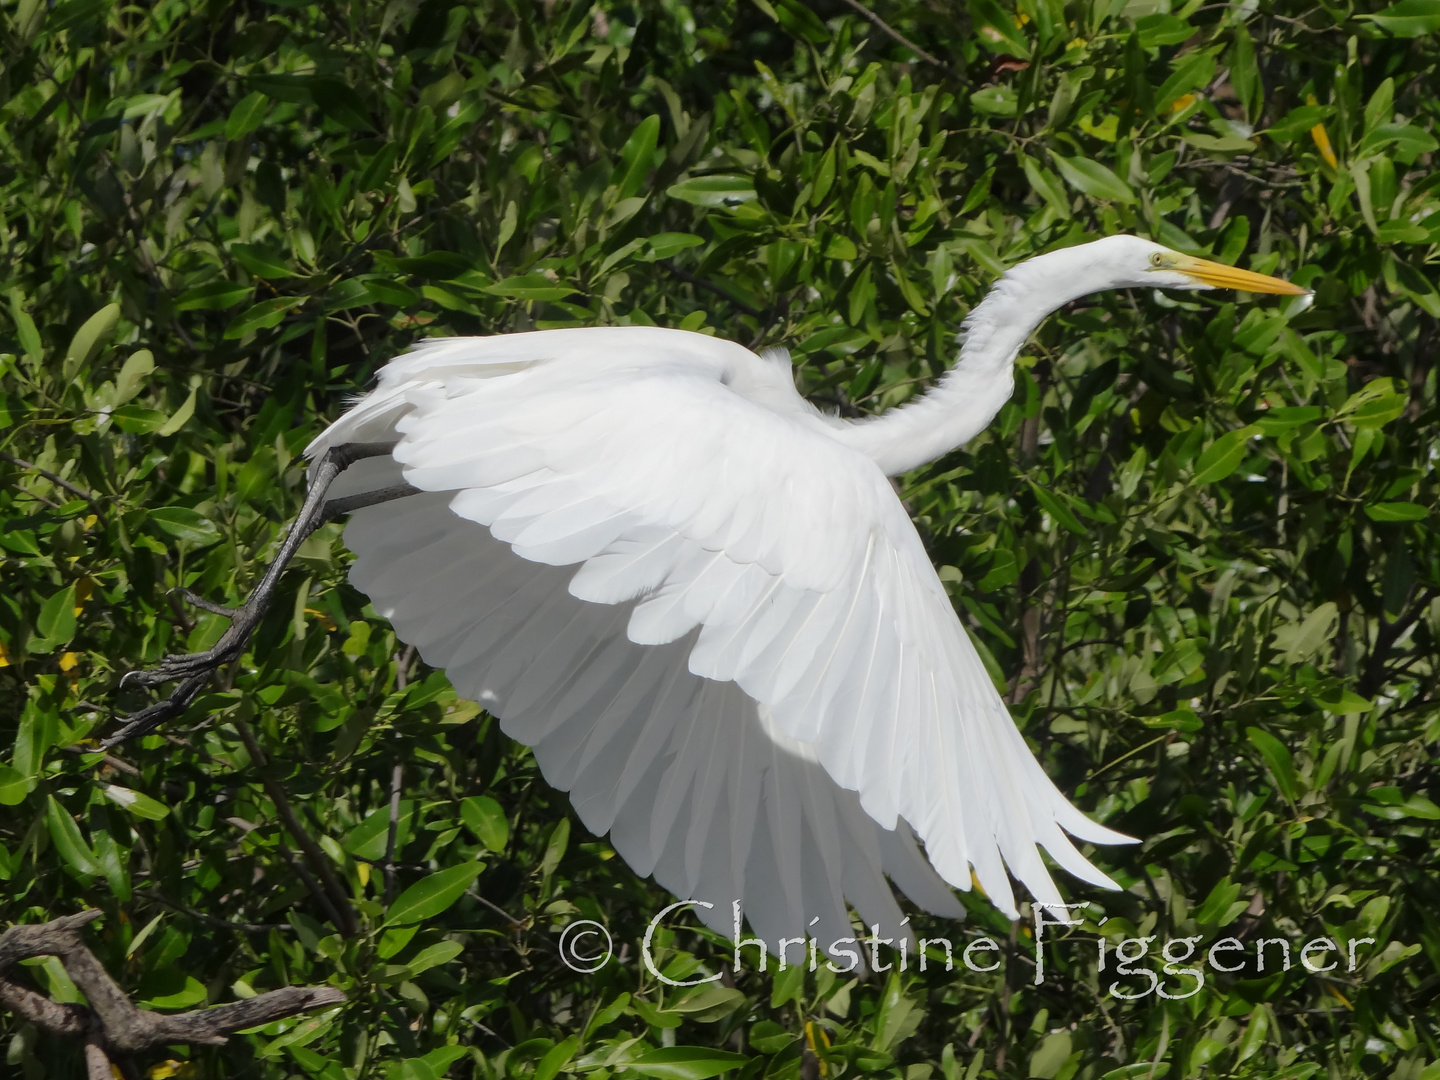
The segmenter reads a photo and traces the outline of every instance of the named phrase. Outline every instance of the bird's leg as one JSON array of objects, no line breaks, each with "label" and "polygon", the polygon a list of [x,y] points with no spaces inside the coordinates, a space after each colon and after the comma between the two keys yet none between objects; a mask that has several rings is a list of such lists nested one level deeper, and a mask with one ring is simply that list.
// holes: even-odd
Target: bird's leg
[{"label": "bird's leg", "polygon": [[121,681],[121,686],[134,685],[149,687],[173,681],[178,684],[167,697],[124,719],[123,727],[100,743],[104,750],[144,734],[184,711],[220,667],[240,657],[251,635],[272,603],[282,575],[305,539],[332,518],[358,509],[417,493],[417,489],[406,483],[329,501],[325,497],[334,480],[351,464],[365,458],[389,455],[396,443],[352,443],[329,449],[312,467],[306,500],[263,578],[242,605],[232,609],[208,602],[186,589],[176,590],[185,600],[203,610],[229,618],[230,625],[215,646],[203,652],[167,656],[153,669],[130,672]]}]

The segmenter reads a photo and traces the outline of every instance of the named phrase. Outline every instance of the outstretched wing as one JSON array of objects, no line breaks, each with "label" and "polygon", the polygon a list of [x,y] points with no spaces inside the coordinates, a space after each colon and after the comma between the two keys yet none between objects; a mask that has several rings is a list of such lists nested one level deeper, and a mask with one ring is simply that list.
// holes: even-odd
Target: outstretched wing
[{"label": "outstretched wing", "polygon": [[[1072,846],[1062,830],[1099,843],[1126,839],[1076,812],[1046,777],[1021,738],[943,590],[908,517],[877,465],[831,438],[824,423],[800,410],[777,412],[726,386],[736,368],[713,339],[671,331],[621,329],[452,340],[431,345],[387,367],[379,388],[312,447],[398,435],[394,458],[410,485],[444,495],[451,515],[482,526],[523,560],[557,568],[493,625],[441,591],[405,626],[397,605],[397,628],[430,652],[466,693],[492,693],[508,731],[533,746],[559,786],[607,783],[612,801],[630,797],[642,774],[596,750],[566,774],[539,751],[551,724],[582,713],[593,730],[621,723],[629,738],[652,739],[632,715],[677,708],[652,697],[669,683],[645,684],[652,700],[613,699],[609,720],[587,711],[597,700],[573,688],[599,647],[573,644],[559,622],[577,598],[610,613],[609,645],[647,646],[672,677],[692,676],[694,727],[701,738],[737,739],[758,731],[857,795],[860,806],[883,830],[915,829],[940,877],[964,890],[974,875],[1001,911],[1016,913],[1005,865],[1043,902],[1060,900],[1036,845],[1084,880],[1114,886]],[[748,775],[757,767],[746,749],[668,748],[651,740],[642,749],[661,763],[650,825],[688,809],[691,830],[715,829],[721,776],[677,780],[709,753],[727,756],[732,798],[724,812],[744,832]],[[798,850],[828,847],[818,834],[801,838],[772,799],[770,827],[750,834]],[[366,589],[360,524],[403,512],[404,500],[356,516],[357,584]],[[511,638],[498,654],[483,642],[445,652],[466,625]],[[737,722],[721,700],[732,682],[754,706],[754,722]],[[571,663],[555,665],[532,652],[549,639]],[[516,637],[527,607],[545,635]],[[595,815],[618,832],[626,802]],[[776,857],[777,888],[785,889],[784,856]]]}]

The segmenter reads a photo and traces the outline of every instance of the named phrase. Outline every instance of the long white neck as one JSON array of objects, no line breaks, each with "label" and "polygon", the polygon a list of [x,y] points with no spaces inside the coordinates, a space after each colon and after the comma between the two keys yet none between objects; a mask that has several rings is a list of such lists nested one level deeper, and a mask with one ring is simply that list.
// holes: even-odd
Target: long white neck
[{"label": "long white neck", "polygon": [[865,420],[853,421],[832,433],[841,441],[872,458],[888,475],[896,476],[935,459],[969,441],[988,425],[1013,392],[1013,363],[1025,341],[1046,316],[1069,301],[1092,292],[1113,287],[1118,283],[1098,278],[1094,272],[1095,257],[1088,244],[1040,255],[1009,270],[963,322],[959,360],[927,393],[915,401]]}]

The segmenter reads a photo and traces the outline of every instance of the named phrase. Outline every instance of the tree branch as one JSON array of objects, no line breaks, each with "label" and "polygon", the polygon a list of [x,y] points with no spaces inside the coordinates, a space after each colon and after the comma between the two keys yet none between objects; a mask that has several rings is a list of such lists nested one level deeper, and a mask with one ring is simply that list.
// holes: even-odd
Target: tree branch
[{"label": "tree branch", "polygon": [[[51,1034],[64,1037],[84,1036],[87,1077],[110,1080],[112,1060],[128,1073],[126,1058],[170,1043],[223,1045],[233,1033],[314,1009],[336,1005],[346,1000],[343,993],[334,987],[287,987],[234,1003],[178,1014],[162,1014],[138,1009],[85,944],[79,931],[103,913],[91,910],[41,924],[13,926],[0,935],[0,1004]],[[5,972],[21,960],[47,955],[59,957],[73,983],[85,994],[89,1007],[58,1003],[10,980]]]},{"label": "tree branch", "polygon": [[108,526],[108,520],[100,504],[99,497],[95,493],[89,492],[51,471],[5,452],[0,452],[0,460],[4,460],[20,468],[32,471],[75,495],[87,503],[102,525]]},{"label": "tree branch", "polygon": [[962,85],[968,85],[966,80],[957,70],[918,46],[886,23],[877,15],[856,0],[842,0],[845,4],[899,44],[915,53],[919,58],[936,67]]},{"label": "tree branch", "polygon": [[348,896],[341,884],[328,857],[299,820],[283,788],[263,771],[268,761],[245,720],[236,715],[233,721],[255,765],[260,766],[260,777],[262,784],[275,806],[287,829],[301,849],[307,861],[323,883],[323,888],[317,886],[312,889],[330,910],[337,928],[344,937],[351,938],[358,934],[358,922]]}]

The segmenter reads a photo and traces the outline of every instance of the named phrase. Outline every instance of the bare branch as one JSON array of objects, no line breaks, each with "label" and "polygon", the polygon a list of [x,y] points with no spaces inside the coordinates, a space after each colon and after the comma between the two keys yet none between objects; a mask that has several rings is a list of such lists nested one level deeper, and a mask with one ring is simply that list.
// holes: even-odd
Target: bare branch
[{"label": "bare branch", "polygon": [[965,78],[954,68],[923,49],[891,27],[872,11],[864,6],[856,0],[843,0],[844,3],[895,41],[913,52],[921,59],[943,71],[958,83],[966,84]]},{"label": "bare branch", "polygon": [[[72,1037],[83,1035],[87,1075],[92,1080],[110,1080],[112,1060],[125,1073],[129,1063],[123,1059],[170,1043],[223,1045],[235,1032],[345,1001],[345,994],[333,987],[287,987],[238,1002],[179,1014],[162,1014],[138,1009],[86,946],[79,931],[103,913],[91,910],[41,924],[13,926],[0,935],[0,1004],[53,1035]],[[58,1003],[9,980],[4,973],[18,961],[46,955],[58,956],[75,985],[84,993],[90,1007]]]},{"label": "bare branch", "polygon": [[101,523],[108,526],[108,520],[100,504],[100,497],[94,493],[86,491],[55,473],[25,460],[4,452],[0,452],[0,458],[18,467],[34,472],[75,495],[87,503]]},{"label": "bare branch", "polygon": [[324,851],[300,821],[283,788],[263,771],[267,759],[246,722],[237,715],[233,721],[254,763],[262,768],[261,782],[275,806],[287,829],[300,847],[307,862],[324,884],[313,888],[331,913],[337,928],[347,938],[358,935],[358,922],[348,896]]}]

